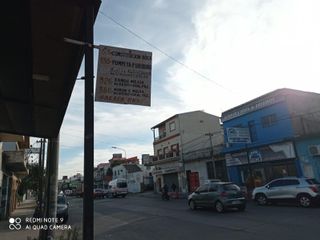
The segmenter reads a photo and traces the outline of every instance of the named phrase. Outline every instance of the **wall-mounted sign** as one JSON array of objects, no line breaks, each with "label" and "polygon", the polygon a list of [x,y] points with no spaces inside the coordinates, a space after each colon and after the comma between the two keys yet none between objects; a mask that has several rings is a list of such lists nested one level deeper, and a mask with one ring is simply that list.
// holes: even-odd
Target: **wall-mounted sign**
[{"label": "wall-mounted sign", "polygon": [[151,81],[152,59],[152,53],[150,52],[121,48],[106,46],[99,46],[99,55],[97,76],[95,101],[109,102],[113,103],[141,105],[147,106],[151,106]]},{"label": "wall-mounted sign", "polygon": [[250,132],[248,128],[226,128],[227,137],[228,143],[249,143],[251,142],[250,137]]},{"label": "wall-mounted sign", "polygon": [[268,96],[271,95],[270,97],[260,98],[254,101],[250,101],[250,102],[222,113],[222,117],[221,118],[222,122],[223,122],[239,117],[248,113],[253,112],[266,107],[271,106],[271,105],[285,100],[285,96],[281,95],[272,96],[270,93]]},{"label": "wall-mounted sign", "polygon": [[268,145],[252,150],[248,151],[248,158],[246,152],[230,153],[226,154],[225,156],[226,160],[226,164],[227,166],[231,166],[242,165],[250,163],[250,164],[264,162],[281,160],[292,159],[296,157],[293,144],[292,142],[282,142],[284,143],[280,143]]}]

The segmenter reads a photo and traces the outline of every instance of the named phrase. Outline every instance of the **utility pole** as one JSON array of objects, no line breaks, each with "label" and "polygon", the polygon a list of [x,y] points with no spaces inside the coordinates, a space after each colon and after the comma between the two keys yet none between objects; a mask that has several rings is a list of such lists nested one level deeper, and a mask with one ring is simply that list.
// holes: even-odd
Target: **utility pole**
[{"label": "utility pole", "polygon": [[[245,143],[245,150],[248,164],[249,168],[249,173],[250,179],[249,184],[251,188],[254,188],[254,181],[252,169],[250,158],[249,153],[248,145],[249,144]],[[254,189],[250,189],[251,192]]]},{"label": "utility pole", "polygon": [[38,163],[39,171],[39,185],[38,200],[38,204],[39,216],[42,217],[43,215],[43,207],[42,209],[43,203],[43,185],[44,167],[45,149],[45,139],[40,139],[40,143],[39,160],[39,165]]},{"label": "utility pole", "polygon": [[213,162],[214,172],[214,178],[217,178],[216,167],[215,161],[213,157],[213,143],[212,141],[213,133],[207,133],[204,135],[209,136],[210,142],[210,158],[211,158]]},{"label": "utility pole", "polygon": [[[44,219],[51,219],[56,218],[57,208],[57,198],[58,192],[57,194],[58,186],[58,173],[59,151],[59,137],[48,139],[47,153],[46,176],[46,187],[45,208]],[[49,227],[44,230],[40,230],[39,234],[40,238],[38,239],[54,239],[54,233]],[[53,224],[55,223],[50,223]]]},{"label": "utility pole", "polygon": [[94,11],[94,4],[93,0],[87,2],[85,13],[85,42],[87,43],[85,46],[85,97],[84,136],[84,187],[83,210],[83,224],[82,228],[83,232],[83,239],[94,239],[94,216],[93,193],[93,182],[94,160],[94,155],[93,151],[94,145],[94,104],[93,81],[93,42],[94,44],[93,37]]}]

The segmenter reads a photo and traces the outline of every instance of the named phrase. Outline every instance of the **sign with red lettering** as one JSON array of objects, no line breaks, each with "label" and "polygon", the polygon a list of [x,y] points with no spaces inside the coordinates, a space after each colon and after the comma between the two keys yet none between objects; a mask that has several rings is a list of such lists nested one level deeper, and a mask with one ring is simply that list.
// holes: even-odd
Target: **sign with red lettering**
[{"label": "sign with red lettering", "polygon": [[152,59],[152,53],[150,52],[129,49],[106,46],[99,46],[99,57],[98,64],[96,88],[95,101],[107,102],[123,104],[129,104],[149,106],[151,105],[151,81]]}]

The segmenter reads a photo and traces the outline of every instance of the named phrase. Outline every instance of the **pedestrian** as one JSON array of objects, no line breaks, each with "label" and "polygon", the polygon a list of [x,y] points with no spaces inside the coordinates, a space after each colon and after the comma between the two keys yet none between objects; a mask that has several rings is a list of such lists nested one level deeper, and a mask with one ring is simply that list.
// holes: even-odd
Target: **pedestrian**
[{"label": "pedestrian", "polygon": [[172,192],[176,192],[176,186],[173,182],[171,186]]},{"label": "pedestrian", "polygon": [[167,184],[164,184],[162,194],[162,199],[165,200],[163,199],[169,200],[169,197],[168,193],[169,189]]},{"label": "pedestrian", "polygon": [[178,198],[178,195],[176,191],[176,186],[173,182],[171,186],[171,187],[173,194],[174,198]]}]

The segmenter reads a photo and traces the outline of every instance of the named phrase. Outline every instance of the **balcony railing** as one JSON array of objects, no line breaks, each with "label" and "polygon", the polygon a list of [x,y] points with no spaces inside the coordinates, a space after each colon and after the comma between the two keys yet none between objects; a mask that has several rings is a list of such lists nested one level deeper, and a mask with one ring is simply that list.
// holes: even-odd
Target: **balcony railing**
[{"label": "balcony railing", "polygon": [[159,156],[154,156],[153,158],[153,162],[164,160],[169,160],[167,161],[173,160],[171,161],[176,160],[180,159],[179,158],[179,152],[167,152],[169,153],[158,155]]}]

